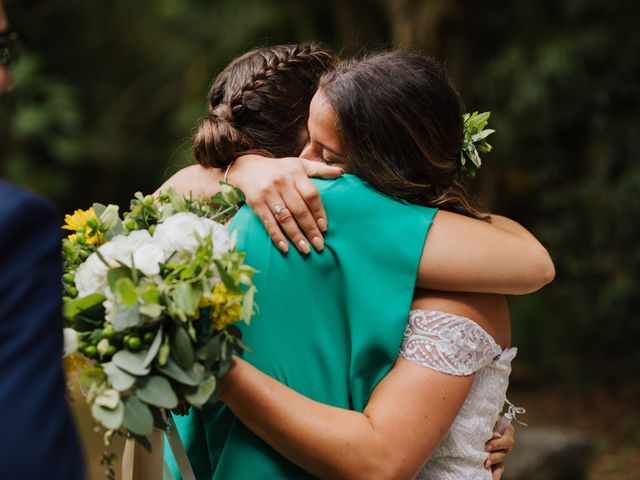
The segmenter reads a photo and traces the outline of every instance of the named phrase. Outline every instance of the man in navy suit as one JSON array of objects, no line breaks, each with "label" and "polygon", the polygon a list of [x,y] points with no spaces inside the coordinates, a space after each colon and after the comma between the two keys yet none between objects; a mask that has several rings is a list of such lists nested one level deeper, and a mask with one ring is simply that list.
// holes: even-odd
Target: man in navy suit
[{"label": "man in navy suit", "polygon": [[72,419],[65,397],[65,384],[62,367],[61,265],[59,220],[54,208],[42,199],[0,180],[0,478],[4,480],[77,480],[84,477],[81,453]]}]

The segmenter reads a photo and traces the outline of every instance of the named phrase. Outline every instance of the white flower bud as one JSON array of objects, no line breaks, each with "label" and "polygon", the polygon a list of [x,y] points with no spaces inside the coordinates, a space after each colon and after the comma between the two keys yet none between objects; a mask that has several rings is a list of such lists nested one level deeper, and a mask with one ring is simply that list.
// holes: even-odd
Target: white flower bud
[{"label": "white flower bud", "polygon": [[65,357],[74,353],[78,352],[78,334],[74,329],[70,328],[63,328],[64,351],[64,355]]}]

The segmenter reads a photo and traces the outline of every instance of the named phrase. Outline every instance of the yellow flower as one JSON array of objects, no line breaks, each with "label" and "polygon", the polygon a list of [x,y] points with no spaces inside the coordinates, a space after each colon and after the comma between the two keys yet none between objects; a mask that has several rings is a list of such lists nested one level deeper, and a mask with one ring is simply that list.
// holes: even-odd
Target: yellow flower
[{"label": "yellow flower", "polygon": [[208,307],[212,307],[211,314],[212,327],[217,330],[223,330],[229,325],[239,320],[242,312],[242,306],[241,304],[242,294],[230,292],[223,283],[215,285],[213,292],[210,294],[203,295],[199,307],[201,308]]},{"label": "yellow flower", "polygon": [[[87,210],[78,209],[71,215],[69,214],[65,215],[65,220],[66,224],[62,226],[62,229],[68,230],[76,232],[81,228],[86,228],[86,242],[89,244],[101,244],[103,241],[103,235],[101,231],[88,228],[88,220],[93,219],[98,220],[92,207]],[[77,234],[69,234],[67,238],[72,241],[77,240]]]},{"label": "yellow flower", "polygon": [[82,370],[90,366],[90,361],[83,355],[78,353],[74,353],[64,357],[63,360],[64,371],[67,376],[78,371],[78,370]]}]

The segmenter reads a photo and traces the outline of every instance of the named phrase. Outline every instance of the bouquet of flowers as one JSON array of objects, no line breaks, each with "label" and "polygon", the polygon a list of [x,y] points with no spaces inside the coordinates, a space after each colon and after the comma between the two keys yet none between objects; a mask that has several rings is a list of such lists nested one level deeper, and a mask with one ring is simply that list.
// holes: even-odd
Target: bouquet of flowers
[{"label": "bouquet of flowers", "polygon": [[63,241],[64,273],[65,360],[70,367],[79,370],[80,383],[86,391],[93,418],[107,430],[106,438],[118,430],[145,444],[145,437],[155,428],[164,428],[163,409],[172,409],[184,404],[199,408],[208,402],[215,402],[218,381],[229,367],[232,353],[241,353],[245,347],[235,321],[249,322],[254,311],[253,269],[244,263],[245,254],[236,250],[235,239],[221,223],[234,213],[243,198],[241,192],[224,183],[221,193],[212,198],[212,203],[193,200],[169,191],[156,198],[137,193],[130,205],[130,210],[121,218],[118,206],[94,204],[88,211],[77,210],[73,215],[67,215],[64,228],[73,232]]}]

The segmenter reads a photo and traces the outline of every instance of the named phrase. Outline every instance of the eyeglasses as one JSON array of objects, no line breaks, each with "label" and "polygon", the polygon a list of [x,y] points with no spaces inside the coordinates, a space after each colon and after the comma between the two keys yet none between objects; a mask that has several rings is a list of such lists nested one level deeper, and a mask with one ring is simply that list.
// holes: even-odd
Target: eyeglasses
[{"label": "eyeglasses", "polygon": [[20,49],[20,42],[18,34],[13,31],[8,31],[4,32],[0,32],[0,65],[9,66],[16,63],[19,57]]}]

